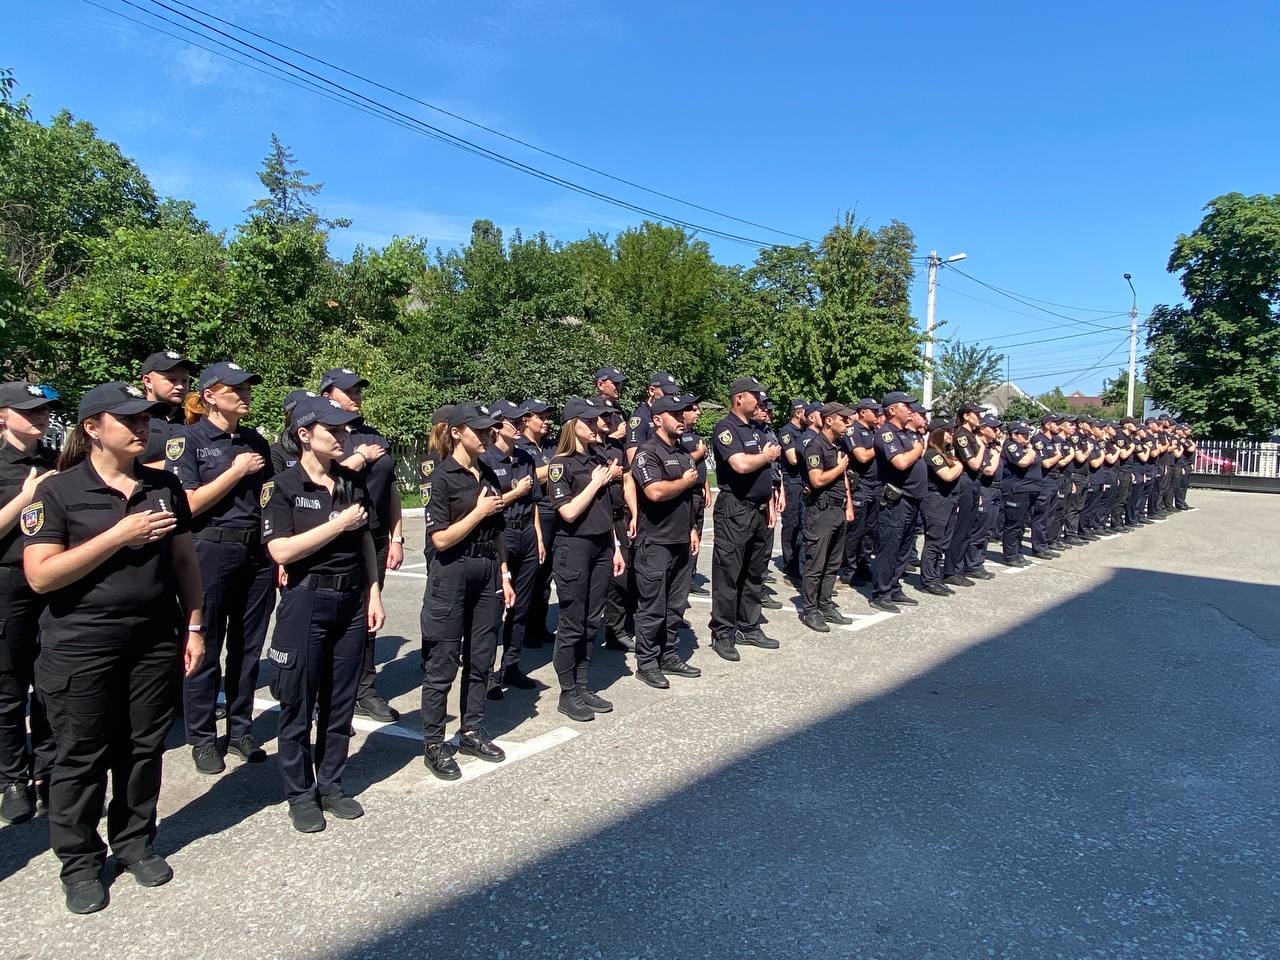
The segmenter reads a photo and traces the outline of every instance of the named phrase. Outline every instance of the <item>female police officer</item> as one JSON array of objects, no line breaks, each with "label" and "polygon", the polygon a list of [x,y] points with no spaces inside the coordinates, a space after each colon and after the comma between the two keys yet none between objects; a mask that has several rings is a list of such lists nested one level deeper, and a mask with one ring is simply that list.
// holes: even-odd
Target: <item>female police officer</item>
[{"label": "female police officer", "polygon": [[275,569],[261,544],[259,530],[263,485],[271,475],[269,444],[256,430],[240,425],[250,406],[252,385],[262,380],[232,362],[219,362],[200,371],[198,391],[188,396],[186,434],[170,438],[166,445],[167,466],[185,488],[192,517],[192,533],[201,568],[208,633],[206,661],[183,685],[186,734],[196,768],[206,774],[220,773],[226,768],[217,742],[215,712],[218,689],[223,677],[219,660],[226,646],[227,751],[250,763],[266,759],[252,737],[252,713],[260,655],[275,597]]},{"label": "female police officer", "polygon": [[[347,425],[357,417],[324,397],[303,398],[294,409],[293,428],[301,454],[297,464],[266,484],[261,534],[271,558],[285,568],[287,582],[269,654],[273,672],[271,690],[280,702],[279,755],[291,822],[302,833],[318,832],[326,827],[322,810],[346,820],[363,816],[361,805],[342,791],[341,777],[346,762],[366,634],[381,627],[385,619],[378,581],[377,563],[368,523],[371,500],[361,474],[341,466]],[[316,738],[313,752],[310,721],[316,710]]]},{"label": "female police officer", "polygon": [[588,680],[592,648],[601,619],[610,577],[619,577],[625,572],[625,561],[615,532],[611,488],[622,476],[621,463],[606,456],[599,446],[604,423],[599,402],[573,397],[565,403],[558,450],[548,470],[557,517],[556,552],[553,561],[560,616],[552,661],[561,687],[558,710],[576,721],[592,721],[595,713],[611,711],[612,705],[589,689]]},{"label": "female police officer", "polygon": [[50,843],[60,859],[68,909],[78,914],[99,910],[108,902],[101,878],[107,849],[96,831],[110,771],[114,791],[107,812],[107,837],[118,860],[143,886],[158,886],[172,878],[172,869],[153,850],[164,741],[175,707],[179,668],[190,676],[203,655],[200,575],[189,532],[190,513],[178,482],[165,473],[138,465],[149,435],[149,415],[164,409],[130,385],[111,383],[91,389],[80,402],[77,426],[62,451],[58,474],[45,482],[19,522],[25,535],[24,569],[32,590],[47,597],[48,605],[41,617],[41,646],[35,676],[48,711],[57,747],[49,787]]},{"label": "female police officer", "polygon": [[488,408],[472,402],[454,406],[448,419],[452,452],[435,468],[423,490],[427,535],[435,549],[430,565],[422,615],[424,671],[422,710],[425,765],[439,778],[452,780],[462,776],[450,745],[444,742],[446,699],[461,662],[464,666],[461,689],[461,723],[458,750],[492,763],[505,760],[505,753],[490,739],[483,726],[488,677],[493,661],[502,606],[509,607],[516,601],[506,562],[506,549],[499,481],[481,460],[497,421]]},{"label": "female police officer", "polygon": [[924,547],[922,551],[920,572],[923,592],[944,597],[955,592],[944,583],[945,558],[955,535],[961,495],[960,484],[965,465],[954,454],[954,423],[939,420],[930,424],[930,431],[924,456],[927,472],[926,494],[922,501],[921,510],[924,522]]},{"label": "female police officer", "polygon": [[[35,811],[32,782],[42,794],[52,756],[52,743],[43,705],[38,696],[31,697],[37,648],[38,620],[44,601],[31,591],[22,570],[22,539],[18,531],[18,519],[35,498],[41,483],[51,475],[55,461],[40,443],[48,427],[50,407],[55,403],[37,386],[20,382],[0,383],[0,792],[0,820],[13,824],[31,819]],[[32,751],[27,749],[27,711],[30,698]]]}]

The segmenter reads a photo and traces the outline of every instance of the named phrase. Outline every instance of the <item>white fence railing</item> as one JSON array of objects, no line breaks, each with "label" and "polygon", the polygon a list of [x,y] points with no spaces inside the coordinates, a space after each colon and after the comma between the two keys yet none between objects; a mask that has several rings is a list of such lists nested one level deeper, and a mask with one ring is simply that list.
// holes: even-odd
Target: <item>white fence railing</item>
[{"label": "white fence railing", "polygon": [[1200,441],[1195,458],[1194,473],[1204,475],[1253,477],[1273,479],[1280,479],[1280,444],[1268,442],[1248,441]]}]

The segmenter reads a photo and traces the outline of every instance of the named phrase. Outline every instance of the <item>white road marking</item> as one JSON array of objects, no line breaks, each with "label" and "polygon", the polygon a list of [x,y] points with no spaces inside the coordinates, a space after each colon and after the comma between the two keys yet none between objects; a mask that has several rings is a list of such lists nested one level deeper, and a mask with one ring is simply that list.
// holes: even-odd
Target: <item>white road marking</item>
[{"label": "white road marking", "polygon": [[[579,731],[562,726],[526,741],[516,742],[501,740],[494,741],[506,754],[506,760],[500,763],[491,763],[459,754],[457,758],[462,774],[461,778],[453,783],[466,782],[501,769],[519,761],[567,742],[579,736]],[[431,776],[437,786],[445,783]],[[450,741],[456,746],[456,736]]]},{"label": "white road marking", "polygon": [[713,600],[711,598],[698,595],[691,594],[687,597],[689,601],[693,602],[710,604]]},{"label": "white road marking", "polygon": [[393,571],[389,570],[385,574],[390,577],[400,577],[414,579],[424,580],[428,579],[428,574],[402,570]]},{"label": "white road marking", "polygon": [[[399,569],[403,571],[411,570],[419,568],[424,568],[428,565],[424,560],[424,562],[408,564],[403,564]],[[392,573],[397,571],[388,571]]]},{"label": "white road marking", "polygon": [[873,625],[895,617],[897,614],[884,611],[879,611],[873,614],[857,615],[850,615],[855,617],[855,623],[846,625],[837,623],[837,628],[849,632],[857,632]]}]

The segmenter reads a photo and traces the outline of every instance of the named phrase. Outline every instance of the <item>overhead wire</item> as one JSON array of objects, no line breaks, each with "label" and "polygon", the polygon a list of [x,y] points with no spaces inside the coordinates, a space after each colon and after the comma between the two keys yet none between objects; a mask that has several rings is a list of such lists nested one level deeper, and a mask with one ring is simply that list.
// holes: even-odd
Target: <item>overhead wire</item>
[{"label": "overhead wire", "polygon": [[[1070,316],[1039,305],[1030,298],[1024,299],[1018,295],[974,277],[960,268],[949,264],[949,269],[962,276],[1002,296],[1035,310],[1077,324],[1089,326],[1100,326],[1093,321]],[[1087,308],[1091,313],[1093,308]]]}]

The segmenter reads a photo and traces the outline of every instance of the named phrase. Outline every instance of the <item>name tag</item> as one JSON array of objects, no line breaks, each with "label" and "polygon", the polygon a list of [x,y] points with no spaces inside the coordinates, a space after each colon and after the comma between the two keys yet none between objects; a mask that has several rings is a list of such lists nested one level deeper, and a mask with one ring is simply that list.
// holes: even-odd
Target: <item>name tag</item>
[{"label": "name tag", "polygon": [[295,496],[294,501],[295,508],[299,507],[304,508],[317,510],[321,508],[321,502],[317,499],[300,496]]}]

